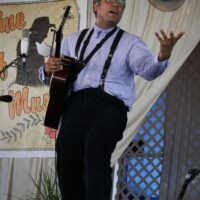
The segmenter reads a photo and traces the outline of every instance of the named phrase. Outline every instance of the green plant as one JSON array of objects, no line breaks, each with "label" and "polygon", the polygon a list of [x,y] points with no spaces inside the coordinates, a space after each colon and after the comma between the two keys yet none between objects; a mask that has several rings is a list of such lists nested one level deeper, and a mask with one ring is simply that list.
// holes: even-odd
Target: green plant
[{"label": "green plant", "polygon": [[31,177],[33,183],[36,188],[36,192],[34,193],[29,194],[31,195],[26,195],[24,199],[23,197],[23,200],[60,200],[61,198],[61,197],[58,186],[55,172],[54,172],[51,170],[46,170],[48,171],[43,171],[41,174],[41,180],[39,184],[38,182]]}]

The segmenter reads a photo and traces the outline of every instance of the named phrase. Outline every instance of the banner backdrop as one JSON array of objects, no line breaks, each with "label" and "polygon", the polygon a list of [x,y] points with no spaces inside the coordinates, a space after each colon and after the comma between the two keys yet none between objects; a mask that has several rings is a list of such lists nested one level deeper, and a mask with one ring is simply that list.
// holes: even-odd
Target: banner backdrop
[{"label": "banner backdrop", "polygon": [[[11,152],[26,152],[26,156],[30,151],[43,151],[54,150],[56,131],[43,126],[44,118],[49,99],[49,87],[43,85],[38,79],[38,70],[40,66],[44,65],[46,59],[50,52],[54,33],[59,27],[65,10],[65,6],[70,5],[71,7],[69,16],[66,20],[63,31],[63,37],[67,36],[70,32],[78,30],[79,20],[77,6],[75,0],[66,0],[62,1],[43,3],[26,4],[12,5],[1,5],[0,10],[0,88],[0,96],[11,95],[13,99],[9,104],[0,100],[0,157],[3,157]],[[24,64],[20,56],[21,48],[21,40],[23,29],[29,29],[29,44],[28,55]],[[2,73],[2,70],[11,63],[9,68]]]}]

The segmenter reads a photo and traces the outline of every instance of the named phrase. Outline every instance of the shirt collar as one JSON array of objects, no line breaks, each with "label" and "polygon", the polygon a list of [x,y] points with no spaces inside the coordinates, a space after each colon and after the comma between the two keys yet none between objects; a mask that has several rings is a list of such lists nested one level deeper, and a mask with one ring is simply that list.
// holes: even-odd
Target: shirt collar
[{"label": "shirt collar", "polygon": [[105,35],[109,32],[113,30],[115,27],[112,27],[107,29],[103,29],[99,27],[95,24],[94,27],[94,34],[96,38],[99,37],[103,32],[103,35]]}]

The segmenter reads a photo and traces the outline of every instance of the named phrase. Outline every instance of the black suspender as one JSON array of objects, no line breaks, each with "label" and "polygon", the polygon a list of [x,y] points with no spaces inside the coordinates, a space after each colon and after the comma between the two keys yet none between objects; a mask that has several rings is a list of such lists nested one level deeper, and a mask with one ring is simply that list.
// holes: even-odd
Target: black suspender
[{"label": "black suspender", "polygon": [[84,42],[84,43],[81,50],[79,59],[78,60],[79,62],[83,62],[83,59],[84,53],[88,45],[94,31],[94,27],[90,32],[88,36]]},{"label": "black suspender", "polygon": [[111,63],[112,58],[116,49],[121,38],[124,32],[124,30],[120,29],[117,34],[110,49],[110,51],[106,61],[104,65],[103,71],[101,75],[100,83],[100,87],[103,88],[104,88],[105,79],[109,68]]},{"label": "black suspender", "polygon": [[81,63],[82,61],[84,65],[88,65],[87,64],[92,57],[97,51],[97,50],[101,48],[101,47],[107,39],[108,39],[114,34],[117,29],[117,28],[116,26],[113,30],[108,33],[107,34],[96,46],[85,59],[86,60],[83,60],[83,56],[85,51],[90,39],[92,34],[93,34],[94,30],[93,28],[85,42],[84,43],[83,47],[80,54],[80,58],[79,60]]},{"label": "black suspender", "polygon": [[75,49],[75,55],[77,59],[78,56],[78,52],[82,41],[88,30],[89,29],[85,29],[83,30],[82,30],[77,41]]},{"label": "black suspender", "polygon": [[[114,34],[117,29],[117,27],[116,27],[106,35],[96,46],[85,59],[84,61],[83,59],[84,53],[86,49],[92,35],[94,31],[94,29],[92,29],[88,35],[87,39],[85,40],[82,48],[80,54],[80,56],[77,63],[81,64],[82,66],[79,70],[79,72],[84,68],[92,57],[97,51],[103,45],[106,40]],[[106,61],[104,65],[103,71],[101,75],[100,86],[102,88],[104,88],[105,79],[109,68],[111,63],[112,58],[120,40],[124,32],[122,29],[119,29],[119,30],[114,40],[110,49],[110,51]],[[80,34],[76,44],[75,50],[75,54],[78,59],[78,54],[80,47],[82,41],[88,30],[89,29],[84,29]]]}]

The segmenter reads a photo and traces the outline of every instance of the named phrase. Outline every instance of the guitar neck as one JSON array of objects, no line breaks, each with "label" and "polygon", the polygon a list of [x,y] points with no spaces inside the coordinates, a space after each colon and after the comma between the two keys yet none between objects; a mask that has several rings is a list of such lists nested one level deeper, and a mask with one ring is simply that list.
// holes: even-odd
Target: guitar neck
[{"label": "guitar neck", "polygon": [[68,15],[71,8],[71,6],[67,6],[67,7],[66,9],[60,25],[58,31],[56,33],[56,43],[55,56],[59,58],[60,56],[61,43],[63,38],[63,28]]}]

